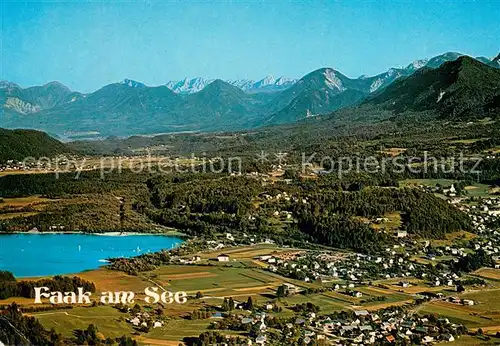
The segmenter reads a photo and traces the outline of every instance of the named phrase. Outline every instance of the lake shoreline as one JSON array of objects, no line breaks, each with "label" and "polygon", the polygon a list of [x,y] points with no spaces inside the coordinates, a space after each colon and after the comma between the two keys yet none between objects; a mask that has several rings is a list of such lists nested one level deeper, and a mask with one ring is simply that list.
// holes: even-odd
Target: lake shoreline
[{"label": "lake shoreline", "polygon": [[65,235],[63,234],[72,235],[78,234],[85,235],[108,236],[116,237],[131,236],[163,236],[174,236],[187,238],[188,235],[179,231],[153,232],[140,232],[134,231],[130,232],[126,231],[121,232],[119,231],[97,232],[70,231],[25,231],[27,232],[19,231],[14,231],[12,232],[0,232],[0,236],[3,235],[22,234],[45,235],[51,235],[58,234]]},{"label": "lake shoreline", "polygon": [[68,275],[94,269],[108,265],[111,258],[128,258],[178,247],[187,240],[171,233],[110,232],[102,233],[62,232],[18,232],[16,233],[1,233],[0,238],[0,268],[12,272],[16,278],[42,277],[60,275]]}]

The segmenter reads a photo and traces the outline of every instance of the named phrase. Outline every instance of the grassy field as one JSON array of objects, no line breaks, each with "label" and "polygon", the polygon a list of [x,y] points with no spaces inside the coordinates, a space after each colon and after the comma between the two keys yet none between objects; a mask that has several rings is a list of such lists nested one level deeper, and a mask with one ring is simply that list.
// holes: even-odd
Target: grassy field
[{"label": "grassy field", "polygon": [[147,335],[148,338],[160,339],[173,340],[181,340],[185,337],[191,337],[200,335],[214,320],[213,319],[203,320],[187,320],[184,319],[180,320],[169,320],[164,327],[151,330]]},{"label": "grassy field", "polygon": [[488,341],[486,341],[482,340],[477,337],[466,335],[461,335],[460,338],[451,343],[446,342],[435,344],[438,345],[461,346],[472,346],[493,345],[498,345],[500,341],[499,339],[492,339]]},{"label": "grassy field", "polygon": [[264,272],[256,269],[235,267],[213,266],[165,266],[148,274],[154,277],[154,281],[170,290],[177,291],[185,291],[189,293],[195,293],[199,291],[207,294],[210,293],[219,296],[230,293],[240,295],[246,292],[252,292],[257,291],[271,287],[278,287],[283,281],[268,275]]},{"label": "grassy field", "polygon": [[479,311],[485,314],[491,315],[498,315],[500,319],[500,289],[496,289],[494,290],[490,290],[480,291],[472,293],[467,293],[462,295],[462,299],[468,299],[473,300],[477,303],[475,305],[470,307],[472,310]]},{"label": "grassy field", "polygon": [[[320,307],[320,314],[328,314],[337,311],[346,310],[346,306],[341,301],[333,299],[325,294],[315,294],[311,295],[297,295],[287,298],[282,298],[280,301],[284,304],[288,304],[290,307],[294,305],[299,304],[310,302]],[[292,315],[292,311],[288,309],[284,309],[284,315]]]},{"label": "grassy field", "polygon": [[356,289],[366,295],[373,297],[386,297],[386,300],[382,301],[378,301],[365,303],[363,305],[369,306],[374,305],[381,303],[391,303],[400,301],[404,301],[411,300],[412,296],[409,294],[401,292],[394,292],[390,290],[380,289],[374,289],[370,287],[364,287]]},{"label": "grassy field", "polygon": [[401,218],[401,213],[395,212],[391,213],[387,213],[383,215],[383,219],[382,222],[378,223],[370,223],[371,227],[377,230],[387,230],[387,231],[399,229],[400,228],[402,223]]},{"label": "grassy field", "polygon": [[0,221],[2,220],[6,220],[15,218],[20,217],[26,217],[33,216],[39,214],[39,212],[14,212],[10,213],[10,212],[8,213],[0,214]]},{"label": "grassy field", "polygon": [[448,233],[445,235],[445,239],[433,239],[430,241],[432,246],[450,246],[458,242],[462,241],[466,241],[474,238],[478,236],[473,233],[468,232],[464,231],[461,231],[457,232]]},{"label": "grassy field", "polygon": [[437,314],[449,318],[451,322],[463,324],[469,328],[475,328],[500,325],[500,316],[494,317],[486,316],[482,310],[475,307],[464,306],[447,302],[436,301],[422,307],[419,312],[422,313]]},{"label": "grassy field", "polygon": [[132,291],[135,293],[143,293],[145,288],[149,286],[154,286],[148,280],[141,276],[133,276],[122,272],[109,270],[104,268],[88,271],[77,274],[80,277],[95,283],[98,292],[113,291]]},{"label": "grassy field", "polygon": [[499,280],[500,280],[500,269],[486,268],[481,268],[474,273],[477,275],[488,279]]},{"label": "grassy field", "polygon": [[27,206],[56,201],[58,200],[53,199],[49,199],[38,196],[34,195],[36,196],[25,197],[15,198],[3,198],[3,202],[0,202],[0,207],[4,207],[6,206],[15,208],[16,207],[18,208]]},{"label": "grassy field", "polygon": [[425,186],[434,187],[438,184],[442,186],[450,186],[455,183],[456,183],[456,180],[446,179],[406,179],[408,180],[403,180],[400,182],[400,186],[416,186],[421,185]]},{"label": "grassy field", "polygon": [[495,147],[491,148],[487,150],[484,151],[486,152],[493,152],[491,153],[496,154],[500,153],[500,147]]},{"label": "grassy field", "polygon": [[407,151],[407,149],[405,148],[389,148],[385,149],[380,151],[380,152],[389,156],[395,157]]},{"label": "grassy field", "polygon": [[476,183],[475,184],[468,186],[464,188],[470,196],[475,197],[486,197],[490,196],[490,186],[486,184]]},{"label": "grassy field", "polygon": [[86,307],[78,307],[70,310],[58,311],[50,311],[31,314],[40,321],[45,328],[53,328],[58,332],[68,337],[73,336],[73,330],[78,329],[86,329],[91,322],[96,325],[101,333],[106,337],[118,337],[122,335],[130,335],[133,331],[128,323],[123,319],[126,315],[109,306],[99,306],[94,308]]},{"label": "grassy field", "polygon": [[[19,217],[27,217],[35,215],[42,211],[46,208],[48,204],[54,202],[59,201],[55,199],[49,199],[38,196],[28,196],[30,197],[12,198],[3,198],[0,202],[0,209],[3,209],[3,211],[0,215],[0,220],[5,220],[14,218]],[[24,208],[29,208],[29,210],[23,209]]]},{"label": "grassy field", "polygon": [[458,144],[472,144],[479,141],[487,140],[490,138],[476,138],[472,139],[468,139],[456,140],[449,141],[449,143]]}]

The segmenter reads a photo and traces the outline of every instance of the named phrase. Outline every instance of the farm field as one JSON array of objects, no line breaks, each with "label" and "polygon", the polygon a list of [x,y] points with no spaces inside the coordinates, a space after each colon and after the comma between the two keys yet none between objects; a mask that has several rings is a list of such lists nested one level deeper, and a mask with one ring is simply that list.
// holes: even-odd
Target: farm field
[{"label": "farm field", "polygon": [[255,290],[260,290],[279,286],[283,281],[269,275],[256,269],[248,268],[238,268],[219,266],[165,266],[147,274],[154,276],[154,281],[170,290],[177,291],[184,291],[193,294],[199,291],[205,294],[212,294],[216,296],[220,296],[224,294],[243,294],[247,292],[255,293]]},{"label": "farm field", "polygon": [[[283,253],[294,252],[300,252],[305,250],[299,249],[289,248],[285,249],[279,248],[272,244],[260,244],[255,246],[247,246],[224,250],[223,253],[231,256],[235,260],[246,260],[250,261],[260,256],[265,255],[275,255]],[[202,259],[208,259],[206,260],[215,259],[222,251],[212,251],[210,252],[204,252],[199,254]]]},{"label": "farm field", "polygon": [[489,185],[476,183],[476,184],[471,185],[464,188],[467,191],[468,195],[475,197],[487,197],[490,195],[489,191],[490,187]]},{"label": "farm field", "polygon": [[187,320],[183,319],[181,320],[169,320],[164,327],[151,330],[147,335],[148,338],[155,339],[159,339],[177,341],[177,343],[185,337],[192,337],[200,335],[212,323],[213,319],[203,320]]},{"label": "farm field", "polygon": [[[305,303],[310,302],[321,307],[320,314],[327,314],[336,311],[346,310],[346,306],[340,301],[332,299],[328,296],[323,294],[314,294],[305,296],[303,295],[296,295],[292,297],[287,298],[283,298],[279,301],[285,305],[292,306],[297,304],[301,304]],[[291,310],[287,309],[283,309],[282,315],[293,315]]]},{"label": "farm field", "polygon": [[144,277],[129,275],[123,272],[109,270],[104,268],[101,268],[96,270],[86,271],[75,275],[95,283],[97,292],[114,291],[132,291],[135,293],[143,293],[145,288],[149,286],[154,286],[152,283],[147,281]]},{"label": "farm field", "polygon": [[96,325],[101,333],[106,337],[118,337],[122,335],[127,335],[132,333],[133,331],[129,324],[124,319],[125,315],[114,308],[110,306],[100,306],[96,307],[77,307],[67,310],[46,311],[32,314],[40,321],[45,328],[53,328],[58,332],[68,337],[72,336],[73,330],[78,329],[86,329],[91,322]]},{"label": "farm field", "polygon": [[383,302],[388,303],[410,300],[412,299],[412,295],[401,292],[392,292],[388,290],[384,293],[380,291],[375,291],[369,287],[361,287],[356,290],[363,293],[365,298],[367,294],[369,298],[370,297],[386,297],[385,301],[373,301],[362,304],[368,306]]},{"label": "farm field", "polygon": [[50,199],[35,195],[35,196],[24,197],[14,198],[4,198],[0,200],[0,210],[2,210],[2,213],[0,213],[0,220],[6,220],[15,218],[20,217],[27,217],[35,215],[44,210],[49,203],[56,202],[56,199]]},{"label": "farm field", "polygon": [[451,343],[446,342],[435,344],[441,346],[445,345],[454,346],[480,346],[493,345],[497,345],[499,344],[499,340],[493,337],[490,341],[482,340],[480,338],[467,335],[461,335],[460,338]]},{"label": "farm field", "polygon": [[498,314],[500,317],[500,289],[493,290],[489,290],[463,294],[461,298],[473,300],[477,303],[475,305],[470,307],[473,310],[481,311],[483,313],[494,314]]},{"label": "farm field", "polygon": [[447,287],[443,286],[436,287],[428,285],[425,281],[418,279],[409,279],[407,280],[410,285],[409,287],[402,287],[400,284],[401,279],[389,279],[385,280],[380,280],[373,282],[378,285],[382,285],[384,288],[375,287],[370,289],[382,290],[386,290],[393,293],[396,292],[410,295],[419,293],[427,291],[428,292],[440,292],[447,289]]},{"label": "farm field", "polygon": [[416,186],[421,185],[425,186],[434,187],[438,184],[442,186],[450,186],[455,183],[456,183],[456,180],[446,179],[405,179],[407,180],[402,180],[400,183],[401,186]]},{"label": "farm field", "polygon": [[490,138],[474,138],[470,139],[454,140],[449,141],[449,143],[464,144],[472,144],[476,142],[481,141],[487,140]]},{"label": "farm field", "polygon": [[430,240],[430,241],[433,246],[451,246],[461,241],[466,241],[474,238],[478,236],[473,233],[472,233],[465,231],[457,231],[459,232],[455,232],[449,233],[445,235],[445,239],[434,239]]},{"label": "farm field", "polygon": [[476,275],[489,279],[498,280],[500,280],[500,269],[487,268],[483,268],[476,271],[475,274]]},{"label": "farm field", "polygon": [[19,207],[17,208],[33,205],[50,202],[57,201],[56,199],[52,199],[44,198],[40,196],[30,196],[30,197],[8,198],[3,198],[3,202],[0,202],[0,207],[6,207],[4,206],[13,207]]},{"label": "farm field", "polygon": [[481,311],[472,307],[459,305],[447,302],[436,301],[425,305],[419,311],[420,313],[437,314],[441,316],[449,318],[451,322],[464,324],[467,328],[475,328],[500,325],[500,316],[492,317],[484,316],[484,311]]}]

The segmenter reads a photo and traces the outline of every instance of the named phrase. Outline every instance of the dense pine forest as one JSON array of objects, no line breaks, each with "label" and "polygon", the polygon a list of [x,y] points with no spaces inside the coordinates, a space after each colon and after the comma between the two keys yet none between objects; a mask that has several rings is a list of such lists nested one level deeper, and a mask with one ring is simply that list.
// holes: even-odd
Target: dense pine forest
[{"label": "dense pine forest", "polygon": [[30,157],[36,158],[43,157],[51,158],[57,155],[71,153],[72,151],[63,144],[45,133],[32,130],[8,130],[0,128],[0,164],[10,160],[23,161],[25,158]]}]

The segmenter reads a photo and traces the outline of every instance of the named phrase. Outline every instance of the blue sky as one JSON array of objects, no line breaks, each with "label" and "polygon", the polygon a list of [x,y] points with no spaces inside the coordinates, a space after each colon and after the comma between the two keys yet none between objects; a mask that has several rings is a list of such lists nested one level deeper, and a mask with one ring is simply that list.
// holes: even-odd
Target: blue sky
[{"label": "blue sky", "polygon": [[303,1],[299,2],[267,1],[196,2],[136,1],[12,1],[0,0],[1,36],[0,78],[12,81],[24,86],[39,85],[56,79],[74,90],[85,92],[93,91],[106,84],[129,78],[144,82],[149,85],[160,85],[167,81],[196,76],[229,79],[247,78],[258,79],[266,75],[299,77],[319,67],[332,67],[351,77],[377,74],[391,67],[405,65],[418,58],[430,57],[448,51],[457,51],[472,55],[496,56],[500,49],[500,8],[497,1],[462,2],[458,1],[433,2],[415,1]]}]

